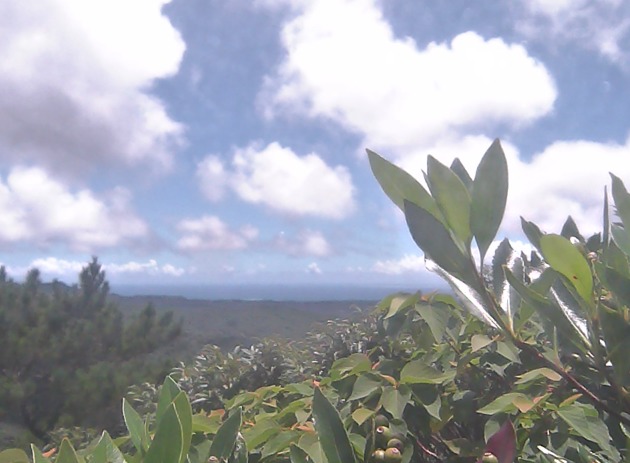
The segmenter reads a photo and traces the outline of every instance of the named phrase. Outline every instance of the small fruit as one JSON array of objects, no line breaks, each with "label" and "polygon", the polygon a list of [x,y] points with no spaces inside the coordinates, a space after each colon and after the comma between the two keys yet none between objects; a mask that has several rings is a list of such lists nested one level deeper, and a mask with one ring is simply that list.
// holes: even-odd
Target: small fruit
[{"label": "small fruit", "polygon": [[402,456],[401,451],[397,448],[393,447],[385,449],[385,453],[384,457],[385,459],[385,463],[400,463],[402,460]]},{"label": "small fruit", "polygon": [[487,452],[483,455],[481,462],[482,460],[482,463],[498,463],[498,459],[494,454]]},{"label": "small fruit", "polygon": [[376,449],[372,454],[372,462],[377,463],[385,463],[385,451],[381,449]]},{"label": "small fruit", "polygon": [[385,447],[387,443],[392,437],[389,427],[385,426],[378,426],[375,431],[375,436],[376,444],[379,446]]},{"label": "small fruit", "polygon": [[380,414],[375,416],[374,421],[376,427],[383,426],[389,426],[389,419],[384,415]]},{"label": "small fruit", "polygon": [[402,452],[404,448],[404,444],[403,441],[395,437],[392,437],[387,443],[387,448],[395,448]]}]

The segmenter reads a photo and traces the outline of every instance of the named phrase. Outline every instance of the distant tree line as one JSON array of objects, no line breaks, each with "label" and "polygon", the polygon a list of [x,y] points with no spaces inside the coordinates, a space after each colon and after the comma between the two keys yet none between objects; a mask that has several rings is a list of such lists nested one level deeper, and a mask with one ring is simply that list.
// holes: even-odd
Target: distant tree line
[{"label": "distant tree line", "polygon": [[27,427],[34,436],[46,441],[47,432],[58,426],[80,426],[115,427],[119,418],[120,401],[128,387],[132,384],[147,380],[159,380],[173,365],[158,356],[148,354],[169,343],[181,334],[182,320],[174,320],[172,311],[158,317],[153,306],[149,305],[126,323],[120,308],[108,301],[109,285],[104,271],[96,257],[80,271],[78,285],[69,286],[57,281],[47,285],[42,284],[39,269],[29,270],[24,283],[18,283],[7,277],[6,269],[0,266],[0,420],[15,422]]}]

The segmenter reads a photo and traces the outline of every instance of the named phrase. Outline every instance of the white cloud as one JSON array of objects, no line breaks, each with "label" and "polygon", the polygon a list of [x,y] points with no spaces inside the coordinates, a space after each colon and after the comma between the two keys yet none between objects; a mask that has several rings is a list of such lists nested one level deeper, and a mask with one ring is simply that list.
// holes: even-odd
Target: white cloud
[{"label": "white cloud", "polygon": [[322,274],[322,271],[318,264],[315,262],[313,262],[307,265],[306,272],[308,273],[317,275]]},{"label": "white cloud", "polygon": [[104,264],[103,267],[108,274],[118,275],[123,274],[145,274],[156,275],[160,274],[172,276],[181,276],[186,272],[184,268],[177,267],[171,264],[164,264],[160,266],[155,259],[151,259],[146,262],[140,262],[132,261],[121,264]]},{"label": "white cloud", "polygon": [[130,200],[129,193],[121,188],[111,191],[106,201],[97,199],[90,190],[69,191],[63,184],[52,178],[43,169],[19,167],[12,169],[5,182],[0,181],[0,242],[5,243],[33,242],[40,246],[48,246],[54,244],[62,244],[74,250],[89,251],[104,247],[118,246],[129,240],[136,240],[147,235],[148,231],[146,224],[134,214],[129,205]]},{"label": "white cloud", "polygon": [[373,1],[339,0],[319,0],[304,3],[298,15],[283,27],[282,38],[287,54],[277,73],[269,78],[260,99],[267,114],[272,115],[280,111],[330,119],[363,136],[368,147],[394,149],[396,153],[435,145],[439,140],[501,124],[520,126],[549,113],[556,98],[555,84],[544,65],[532,58],[522,45],[505,43],[501,38],[485,39],[474,32],[466,32],[454,37],[450,43],[431,43],[422,49],[410,38],[398,39]]},{"label": "white cloud", "polygon": [[188,219],[180,221],[177,227],[182,236],[177,243],[177,248],[187,251],[214,250],[234,250],[247,248],[258,236],[258,230],[254,227],[250,225],[245,225],[239,230],[233,230],[218,217],[206,215],[198,219]]},{"label": "white cloud", "polygon": [[529,39],[534,40],[544,40],[546,44],[570,42],[584,48],[595,50],[612,61],[627,65],[630,57],[627,50],[627,42],[630,38],[630,4],[622,0],[597,0],[593,1],[581,0],[521,0],[526,14],[517,24],[517,29]]},{"label": "white cloud", "polygon": [[336,219],[346,217],[355,209],[354,192],[351,176],[347,168],[340,166],[330,167],[316,152],[301,156],[274,141],[263,148],[255,144],[235,150],[229,171],[225,168],[220,160],[214,156],[207,157],[198,166],[197,175],[202,190],[208,199],[215,201],[222,198],[225,188],[229,187],[243,200],[250,203],[263,205],[280,213],[296,216],[315,216]]},{"label": "white cloud", "polygon": [[324,257],[332,254],[332,249],[328,241],[320,231],[308,230],[303,230],[294,237],[287,237],[284,232],[280,233],[276,238],[274,242],[274,247],[293,256],[309,256]]},{"label": "white cloud", "polygon": [[60,173],[75,173],[99,163],[120,162],[127,164],[146,163],[159,170],[171,166],[173,149],[181,143],[182,127],[168,116],[162,102],[149,93],[154,80],[176,74],[185,48],[184,42],[160,10],[169,0],[86,2],[76,0],[44,0],[35,8],[24,2],[3,2],[0,12],[0,158],[40,163]]},{"label": "white cloud", "polygon": [[372,269],[373,272],[391,275],[399,275],[407,273],[428,273],[428,270],[426,270],[424,257],[420,255],[406,255],[399,259],[379,260],[373,264]]}]

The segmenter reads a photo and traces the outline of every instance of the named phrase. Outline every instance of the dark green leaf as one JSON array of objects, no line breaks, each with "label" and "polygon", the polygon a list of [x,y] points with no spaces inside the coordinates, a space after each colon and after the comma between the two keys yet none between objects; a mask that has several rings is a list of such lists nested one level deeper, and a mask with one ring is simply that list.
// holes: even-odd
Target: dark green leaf
[{"label": "dark green leaf", "polygon": [[443,224],[436,219],[431,213],[409,201],[405,201],[405,217],[413,239],[426,255],[436,262],[442,269],[468,284],[475,284],[475,270],[470,258],[455,242]]},{"label": "dark green leaf", "polygon": [[169,376],[167,376],[164,381],[161,387],[158,402],[156,414],[156,424],[159,422],[163,414],[170,405],[175,397],[181,392],[176,382]]},{"label": "dark green leaf", "polygon": [[618,247],[626,256],[630,256],[630,235],[625,228],[615,223],[611,224],[611,234],[613,239],[615,243]]},{"label": "dark green leaf", "polygon": [[466,187],[456,174],[432,156],[428,156],[427,182],[431,192],[448,225],[458,239],[468,247],[472,238],[472,233],[470,227],[471,198]]},{"label": "dark green leaf", "polygon": [[440,384],[453,379],[456,371],[452,370],[446,372],[442,372],[426,364],[425,360],[414,360],[407,363],[402,369],[400,373],[400,382],[404,384]]},{"label": "dark green leaf", "polygon": [[521,255],[514,251],[506,237],[499,245],[493,257],[492,266],[493,277],[492,281],[492,285],[496,300],[506,315],[510,327],[513,328],[515,314],[521,303],[521,298],[508,282],[505,276],[505,268],[508,268],[515,277],[522,281],[524,280],[524,263]]},{"label": "dark green leaf", "polygon": [[258,447],[280,432],[282,428],[272,417],[257,420],[253,426],[248,428],[243,431],[243,436],[249,448],[254,449]]},{"label": "dark green leaf", "polygon": [[630,229],[630,196],[625,186],[620,178],[611,173],[612,183],[612,194],[616,208],[617,215],[619,216],[626,229]]},{"label": "dark green leaf", "polygon": [[449,317],[450,309],[446,304],[437,303],[433,304],[427,303],[421,303],[416,305],[415,310],[427,324],[436,343],[441,342],[445,332]]},{"label": "dark green leaf", "polygon": [[428,211],[437,217],[441,216],[434,199],[431,196],[419,182],[408,173],[386,160],[374,152],[368,149],[367,152],[371,168],[374,175],[383,190],[390,199],[404,212],[404,200],[409,201]]},{"label": "dark green leaf", "polygon": [[338,412],[332,404],[328,401],[319,388],[316,388],[314,393],[312,410],[315,423],[315,428],[318,435],[321,447],[329,463],[356,463],[355,455],[347,433]]},{"label": "dark green leaf", "polygon": [[210,450],[210,455],[218,458],[227,460],[234,450],[236,443],[238,434],[242,424],[242,411],[239,407],[231,414],[218,430],[213,440]]},{"label": "dark green leaf", "polygon": [[377,375],[373,375],[368,373],[369,374],[364,374],[358,377],[354,384],[353,388],[352,393],[348,400],[355,400],[364,398],[381,389],[382,381]]},{"label": "dark green leaf", "polygon": [[301,448],[296,445],[290,445],[290,457],[291,463],[311,463],[312,461],[308,456],[308,454]]},{"label": "dark green leaf", "polygon": [[567,239],[576,238],[580,243],[585,243],[585,238],[581,234],[575,222],[570,215],[565,222],[563,226],[560,234]]},{"label": "dark green leaf", "polygon": [[[183,451],[185,445],[182,424],[179,418],[174,401],[164,410],[153,439],[146,454],[144,461],[146,463],[180,463],[185,459],[186,455]],[[182,392],[180,394],[186,394]]]},{"label": "dark green leaf", "polygon": [[521,217],[521,223],[522,229],[525,234],[530,242],[536,249],[540,250],[540,238],[544,235],[537,225],[532,222],[528,221]]},{"label": "dark green leaf", "polygon": [[630,325],[623,315],[624,307],[619,310],[615,310],[604,305],[600,305],[599,315],[608,357],[612,364],[614,373],[620,385],[626,388],[630,387],[630,354]]},{"label": "dark green leaf", "polygon": [[593,294],[593,277],[589,265],[585,258],[575,246],[567,239],[559,235],[549,234],[540,238],[541,251],[545,259],[552,268],[566,277],[569,282],[574,286],[578,293],[588,304],[592,304]]},{"label": "dark green leaf", "polygon": [[505,155],[498,139],[495,139],[484,155],[477,168],[472,190],[471,227],[479,249],[482,263],[489,247],[494,239],[502,221],[506,204],[508,189],[508,169]]},{"label": "dark green leaf", "polygon": [[238,433],[234,450],[232,454],[228,459],[228,463],[248,463],[249,454],[247,445],[242,435]]},{"label": "dark green leaf", "polygon": [[290,444],[295,443],[300,435],[298,431],[289,430],[287,431],[283,431],[279,433],[269,440],[264,446],[261,453],[261,458],[264,459],[272,455],[275,455],[289,448]]}]

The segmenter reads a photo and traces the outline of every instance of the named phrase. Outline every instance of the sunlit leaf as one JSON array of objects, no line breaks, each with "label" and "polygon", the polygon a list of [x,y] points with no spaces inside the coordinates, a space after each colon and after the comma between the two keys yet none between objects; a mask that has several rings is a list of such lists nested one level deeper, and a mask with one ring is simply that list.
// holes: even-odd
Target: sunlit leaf
[{"label": "sunlit leaf", "polygon": [[404,170],[386,160],[376,153],[368,149],[367,151],[368,157],[373,174],[383,190],[390,199],[404,212],[404,201],[407,200],[428,211],[436,217],[441,217],[441,215],[435,201],[422,185],[414,178]]},{"label": "sunlit leaf", "polygon": [[401,419],[406,405],[410,402],[411,394],[411,390],[404,385],[401,385],[397,388],[390,386],[384,388],[381,398],[381,403],[384,409],[391,414],[393,418]]},{"label": "sunlit leaf", "polygon": [[545,380],[553,381],[556,382],[561,380],[562,378],[559,374],[552,370],[548,368],[543,367],[529,371],[526,373],[516,376],[520,379],[515,382],[515,384],[523,384],[542,378]]},{"label": "sunlit leaf", "polygon": [[575,288],[580,296],[589,304],[592,302],[593,278],[589,265],[585,258],[575,246],[568,240],[560,235],[548,234],[540,238],[541,251],[545,259],[553,269],[565,276]]},{"label": "sunlit leaf", "polygon": [[445,372],[442,372],[426,364],[425,360],[414,360],[407,363],[402,369],[400,373],[400,382],[404,384],[440,384],[453,379],[456,373],[454,370],[449,370]]},{"label": "sunlit leaf", "polygon": [[474,334],[471,339],[471,352],[475,352],[491,344],[493,340],[487,336],[482,334]]},{"label": "sunlit leaf", "polygon": [[612,179],[612,194],[617,214],[622,221],[626,229],[630,229],[630,194],[620,178],[611,173],[610,175]]},{"label": "sunlit leaf", "polygon": [[23,450],[19,449],[8,449],[6,450],[0,451],[0,463],[30,463],[28,456]]},{"label": "sunlit leaf", "polygon": [[123,417],[131,440],[138,452],[144,453],[148,449],[150,440],[143,420],[128,402],[127,400],[123,398]]},{"label": "sunlit leaf", "polygon": [[219,459],[227,459],[232,453],[236,445],[238,434],[242,424],[242,412],[241,408],[237,408],[227,419],[218,430],[213,440],[210,450],[210,455],[218,458]]},{"label": "sunlit leaf", "polygon": [[471,199],[467,189],[465,185],[455,173],[432,156],[428,156],[427,179],[429,188],[448,225],[458,239],[468,247],[472,238],[472,233],[470,227]]},{"label": "sunlit leaf", "polygon": [[471,227],[480,252],[481,262],[483,262],[486,252],[494,239],[501,223],[504,214],[508,190],[508,169],[505,155],[498,139],[495,139],[484,155],[477,168],[472,190]]},{"label": "sunlit leaf", "polygon": [[479,414],[492,415],[499,413],[512,413],[518,410],[522,412],[530,409],[535,405],[529,397],[522,393],[508,393],[499,397],[477,411]]},{"label": "sunlit leaf", "polygon": [[505,313],[510,327],[513,330],[514,318],[515,314],[521,303],[521,298],[517,291],[509,284],[505,276],[505,268],[509,269],[514,276],[520,280],[524,280],[524,263],[520,253],[515,252],[507,239],[504,239],[498,247],[493,257],[492,266],[492,275],[493,273],[492,285],[496,300]]},{"label": "sunlit leaf", "polygon": [[[183,428],[174,401],[164,410],[153,439],[146,453],[145,460],[146,463],[180,463],[185,459],[186,455],[183,451],[185,446]],[[180,392],[184,397],[186,393]]]},{"label": "sunlit leaf", "polygon": [[109,434],[105,431],[104,431],[92,452],[92,458],[90,463],[125,463],[125,459],[122,453],[112,440]]},{"label": "sunlit leaf", "polygon": [[67,438],[64,438],[61,443],[59,448],[59,452],[55,459],[55,463],[80,463],[79,458],[75,450],[70,442]]},{"label": "sunlit leaf", "polygon": [[625,228],[615,223],[611,224],[611,234],[614,241],[619,248],[626,256],[630,256],[630,235]]},{"label": "sunlit leaf", "polygon": [[544,235],[538,226],[532,222],[528,221],[521,217],[521,223],[522,229],[525,234],[530,242],[536,249],[540,250],[540,238]]},{"label": "sunlit leaf", "polygon": [[382,379],[376,375],[364,374],[359,376],[355,382],[353,388],[352,393],[348,400],[355,400],[364,398],[372,394],[380,389],[382,385]]}]

